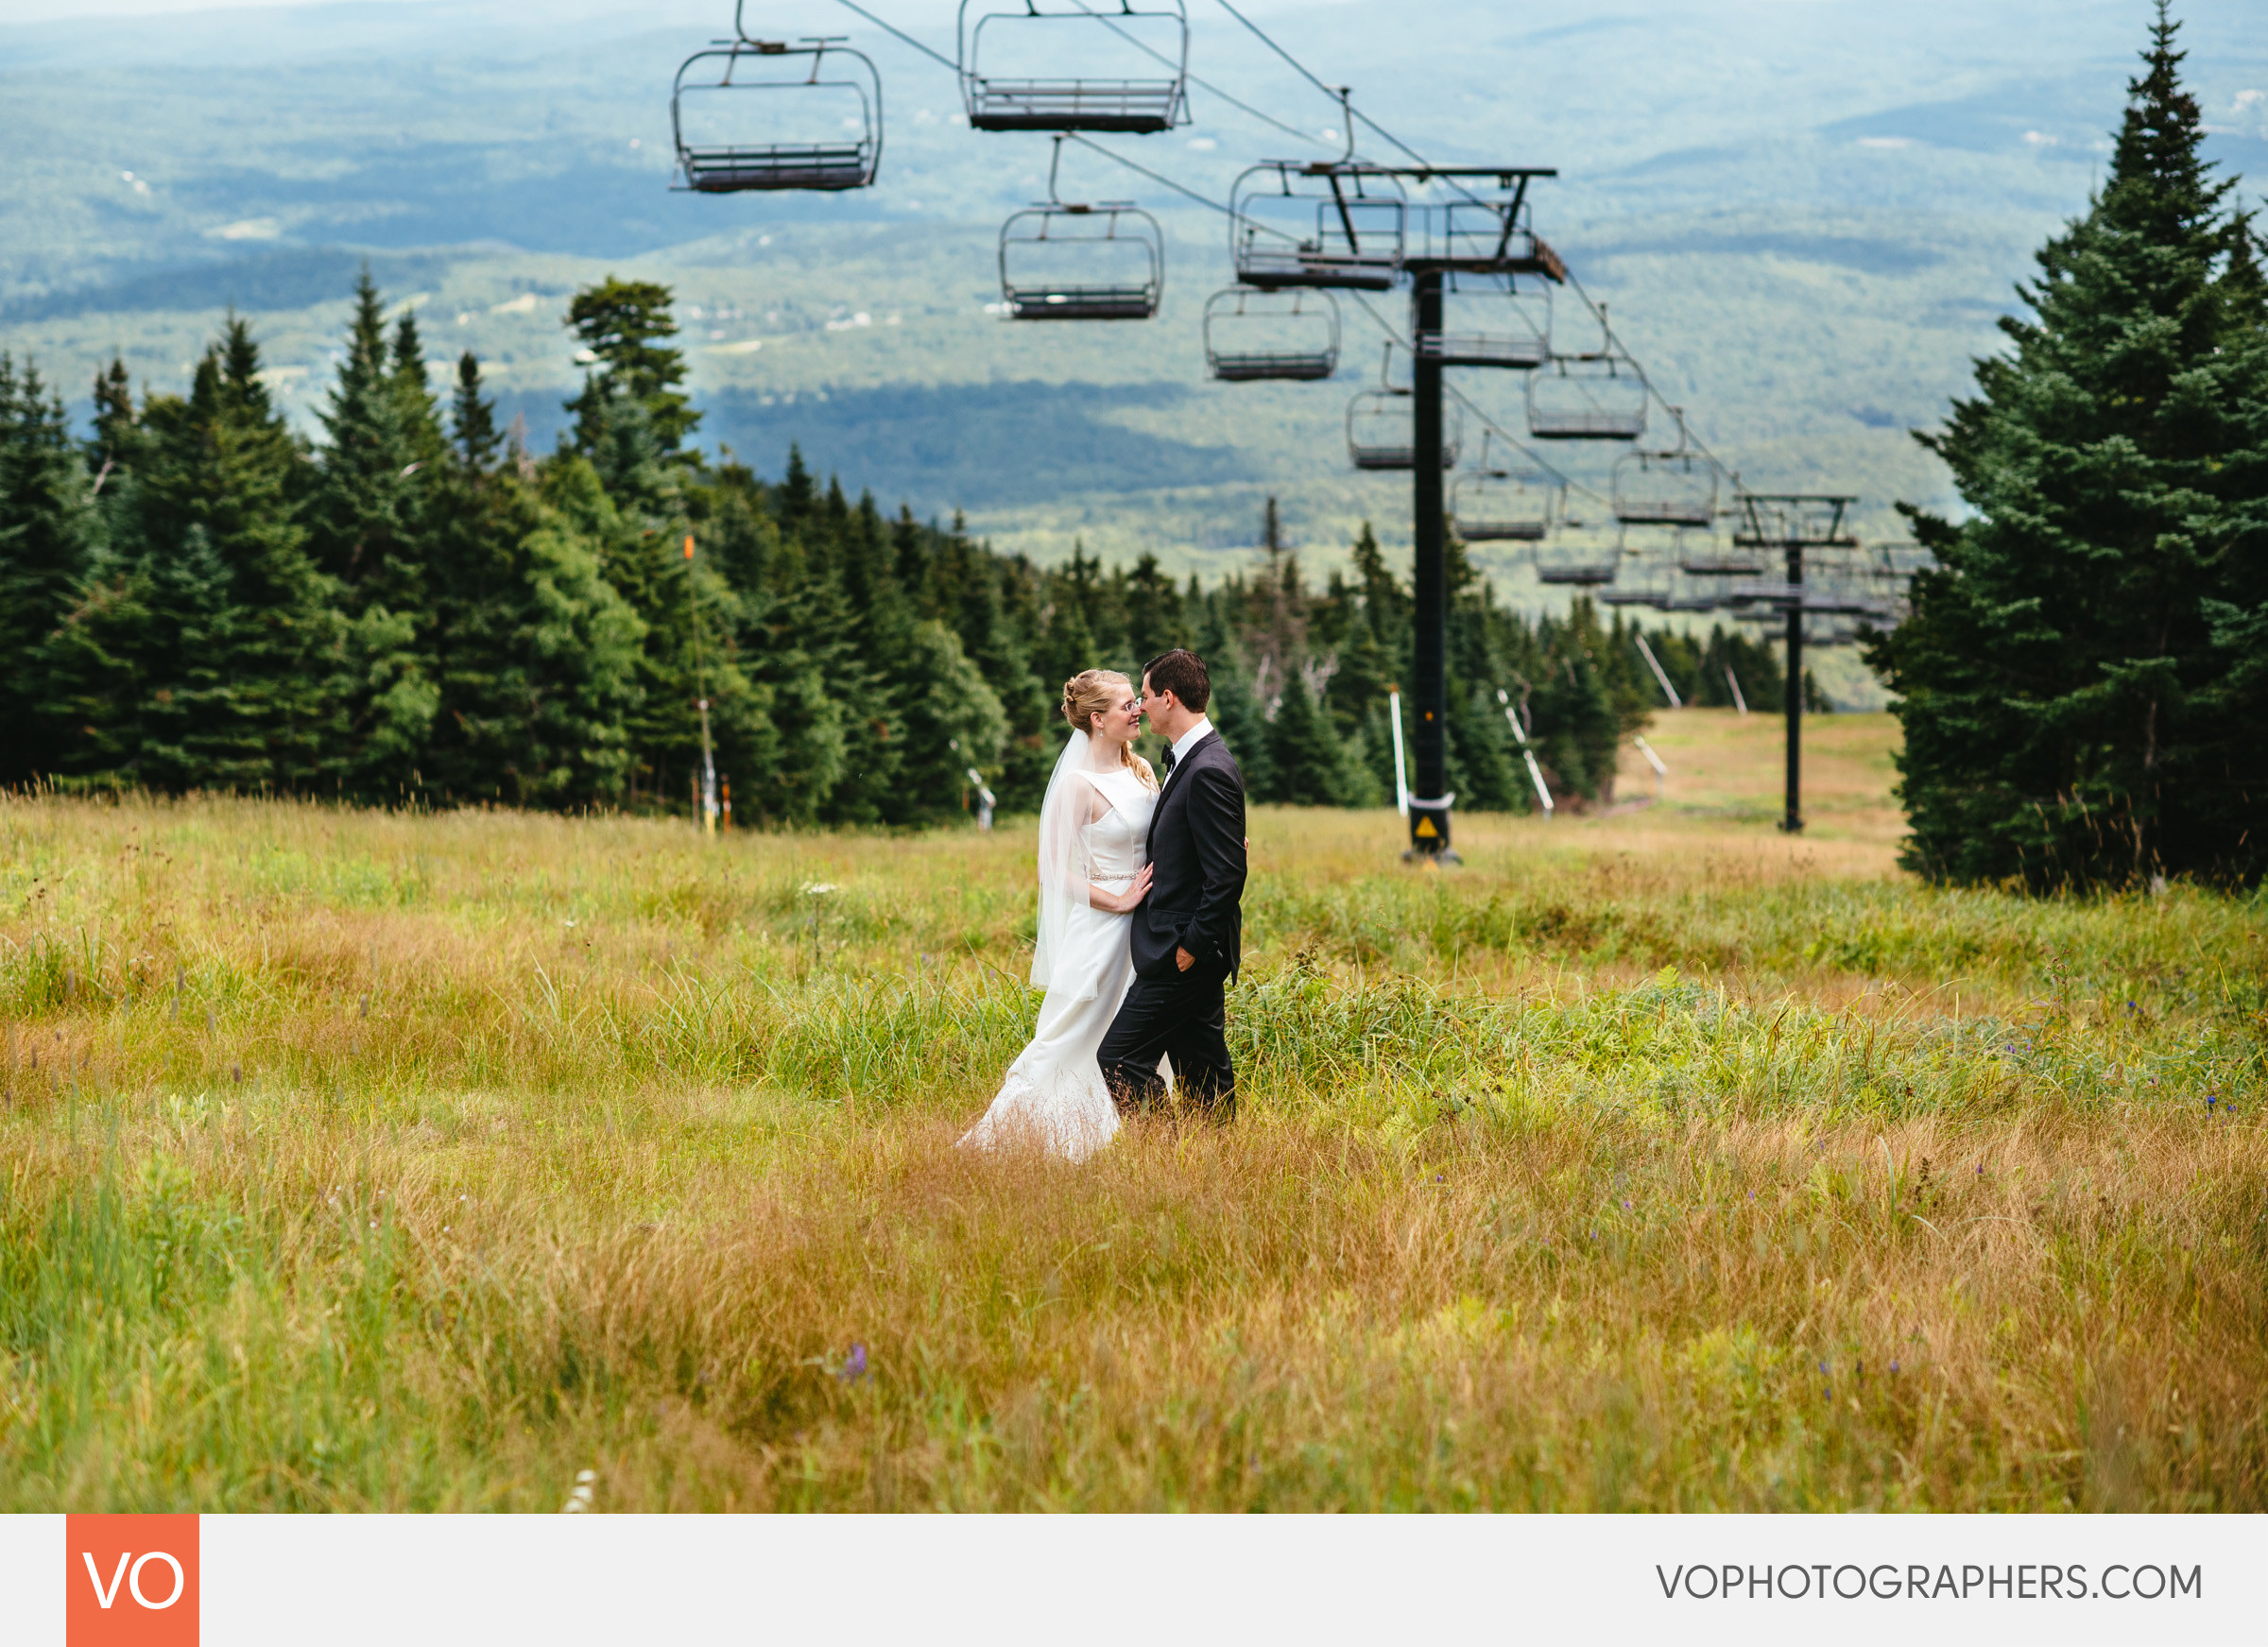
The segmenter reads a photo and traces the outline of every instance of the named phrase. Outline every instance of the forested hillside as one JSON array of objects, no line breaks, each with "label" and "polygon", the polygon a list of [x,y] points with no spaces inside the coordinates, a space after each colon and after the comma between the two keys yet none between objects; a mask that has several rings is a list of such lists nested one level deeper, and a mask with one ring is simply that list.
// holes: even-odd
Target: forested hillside
[{"label": "forested hillside", "polygon": [[[96,379],[92,434],[77,439],[59,393],[0,359],[0,583],[9,632],[0,681],[1,781],[308,792],[371,801],[673,808],[690,803],[706,697],[719,763],[744,820],[892,824],[930,820],[961,808],[973,764],[1012,809],[1035,804],[1059,738],[1054,709],[1062,679],[1098,662],[1128,671],[1168,645],[1194,644],[1216,664],[1217,718],[1262,800],[1374,804],[1393,796],[1387,688],[1407,668],[1408,598],[1367,529],[1319,588],[1282,541],[1271,501],[1252,564],[1211,584],[1174,581],[1152,556],[1109,568],[1082,551],[1052,569],[816,478],[796,454],[775,478],[700,450],[666,287],[611,280],[576,295],[564,317],[593,363],[556,449],[539,456],[499,420],[473,354],[458,358],[452,396],[437,397],[414,314],[394,321],[366,275],[314,440],[293,432],[271,401],[251,325],[234,318],[200,356],[187,395],[136,395],[123,360]],[[1627,632],[1580,604],[1567,619],[1523,620],[1459,557],[1452,636],[1452,783],[1468,808],[1522,808],[1531,802],[1499,691],[1521,712],[1559,792],[1579,801],[1611,794],[1615,744],[1659,701]],[[1728,668],[1767,702],[1779,686],[1770,654],[1736,635],[1699,643],[1662,632],[1654,645],[1689,697],[1723,702]]]}]

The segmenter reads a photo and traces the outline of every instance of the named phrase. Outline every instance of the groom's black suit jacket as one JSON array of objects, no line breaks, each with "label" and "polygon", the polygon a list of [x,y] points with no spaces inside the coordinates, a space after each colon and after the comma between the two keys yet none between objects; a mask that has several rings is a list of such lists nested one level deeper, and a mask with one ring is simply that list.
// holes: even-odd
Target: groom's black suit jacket
[{"label": "groom's black suit jacket", "polygon": [[1134,969],[1139,976],[1177,977],[1176,949],[1184,947],[1195,959],[1190,978],[1233,978],[1241,965],[1241,895],[1247,873],[1244,842],[1246,798],[1241,771],[1217,732],[1208,732],[1168,774],[1151,817],[1146,854],[1154,878],[1147,897],[1132,923],[1130,938]]}]

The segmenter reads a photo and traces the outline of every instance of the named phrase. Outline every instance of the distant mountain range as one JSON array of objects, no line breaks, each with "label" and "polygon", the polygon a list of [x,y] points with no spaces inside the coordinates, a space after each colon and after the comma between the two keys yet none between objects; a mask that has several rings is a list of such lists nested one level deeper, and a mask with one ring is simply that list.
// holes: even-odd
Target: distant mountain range
[{"label": "distant mountain range", "polygon": [[[367,260],[388,295],[414,303],[436,357],[472,347],[535,439],[550,439],[577,372],[558,317],[572,288],[609,270],[669,280],[679,291],[705,436],[774,473],[796,440],[816,467],[927,514],[960,508],[997,540],[1052,559],[1079,538],[1110,557],[1155,547],[1173,566],[1218,570],[1251,544],[1268,493],[1315,558],[1333,559],[1364,517],[1391,543],[1407,540],[1407,484],[1348,469],[1340,423],[1349,395],[1378,371],[1380,333],[1351,305],[1337,383],[1236,386],[1206,380],[1197,322],[1205,295],[1228,280],[1220,217],[1089,152],[1066,158],[1067,192],[1142,198],[1167,227],[1166,308],[1147,324],[1022,327],[991,316],[997,223],[1045,187],[1045,138],[969,132],[949,73],[827,0],[750,6],[751,26],[778,34],[847,33],[883,67],[887,139],[879,187],[842,197],[696,197],[669,193],[668,82],[679,58],[730,26],[730,7],[471,4],[350,5],[0,27],[0,343],[77,396],[114,349],[151,385],[173,388],[226,306],[256,316],[279,395],[302,419],[320,402],[354,271]],[[1351,80],[1361,108],[1434,159],[1557,165],[1538,195],[1538,221],[1700,437],[1757,486],[1860,491],[1869,531],[1893,534],[1892,498],[1950,506],[1944,479],[1905,433],[1941,419],[2046,232],[2085,206],[2150,14],[2143,1],[1924,0],[1903,6],[1753,0],[1541,9],[1460,0],[1263,7],[1252,14],[1327,81]],[[1332,151],[1337,110],[1209,0],[1192,0],[1194,71],[1304,134],[1304,144],[1196,88],[1188,129],[1106,146],[1215,201],[1251,158]],[[2214,154],[2249,180],[2268,177],[2268,39],[2255,0],[2186,6],[2191,77],[2214,126]],[[889,19],[950,55],[951,6],[886,6]],[[1518,383],[1469,373],[1473,400],[1517,433]],[[1508,595],[1532,605],[1553,598],[1499,558]],[[1568,460],[1601,487],[1612,454]]]}]

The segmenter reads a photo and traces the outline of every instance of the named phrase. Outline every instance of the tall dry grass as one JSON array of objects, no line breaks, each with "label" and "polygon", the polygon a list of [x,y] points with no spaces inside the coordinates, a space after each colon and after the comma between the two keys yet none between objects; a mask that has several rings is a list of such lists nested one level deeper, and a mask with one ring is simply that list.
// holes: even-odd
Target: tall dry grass
[{"label": "tall dry grass", "polygon": [[[1795,845],[1675,791],[1663,808],[1589,823],[1460,819],[1463,871],[1416,876],[1393,858],[1391,818],[1265,813],[1255,820],[1254,967],[1230,1002],[1246,1107],[1232,1130],[1145,1125],[1082,1169],[953,1149],[1028,1029],[1028,826],[990,837],[743,837],[706,845],[669,824],[481,814],[411,818],[272,802],[0,803],[0,1508],[556,1507],[589,1467],[603,1507],[2220,1507],[2268,1503],[2268,1160],[2260,901],[2203,895],[2053,901],[1923,889],[1890,873],[1879,798]],[[1754,732],[1683,720],[1680,771]]]}]

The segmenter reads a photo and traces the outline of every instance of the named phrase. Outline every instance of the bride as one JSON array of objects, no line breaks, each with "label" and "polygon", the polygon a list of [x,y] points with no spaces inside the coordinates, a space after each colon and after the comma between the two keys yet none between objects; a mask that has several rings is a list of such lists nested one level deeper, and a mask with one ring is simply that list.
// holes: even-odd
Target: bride
[{"label": "bride", "polygon": [[961,1143],[983,1148],[1027,1141],[1073,1161],[1084,1159],[1115,1135],[1120,1122],[1098,1066],[1097,1050],[1133,979],[1127,925],[1151,885],[1144,845],[1160,785],[1149,764],[1130,748],[1142,726],[1142,701],[1124,674],[1088,669],[1065,683],[1060,709],[1073,729],[1044,794],[1039,834],[1040,920],[1030,982],[1046,989],[1034,1038],[1011,1066],[994,1101]]}]

